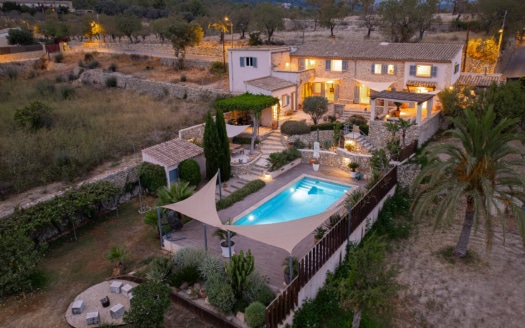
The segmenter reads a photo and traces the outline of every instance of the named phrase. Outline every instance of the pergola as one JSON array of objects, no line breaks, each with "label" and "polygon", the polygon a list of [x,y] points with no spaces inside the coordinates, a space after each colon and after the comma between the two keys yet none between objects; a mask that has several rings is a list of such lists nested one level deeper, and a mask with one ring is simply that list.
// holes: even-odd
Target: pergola
[{"label": "pergola", "polygon": [[167,186],[170,187],[171,182],[178,178],[176,170],[180,162],[192,158],[196,157],[203,153],[203,149],[200,147],[184,139],[176,138],[142,150],[143,161],[162,166],[165,171],[167,182]]},{"label": "pergola", "polygon": [[371,102],[371,116],[370,120],[373,121],[376,116],[376,99],[382,99],[386,101],[399,102],[405,102],[416,103],[416,124],[419,125],[422,120],[422,107],[423,103],[427,102],[427,118],[428,120],[431,116],[433,104],[433,97],[436,95],[432,93],[414,93],[395,91],[381,91],[370,96]]}]

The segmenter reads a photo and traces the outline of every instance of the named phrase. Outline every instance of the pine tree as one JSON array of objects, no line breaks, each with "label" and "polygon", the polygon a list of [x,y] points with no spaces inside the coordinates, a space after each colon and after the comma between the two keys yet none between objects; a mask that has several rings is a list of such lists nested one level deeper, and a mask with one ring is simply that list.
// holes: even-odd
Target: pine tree
[{"label": "pine tree", "polygon": [[206,175],[208,180],[213,178],[219,167],[219,154],[218,137],[216,125],[210,113],[208,112],[206,119],[204,135],[204,155],[206,159]]},{"label": "pine tree", "polygon": [[218,137],[218,150],[219,154],[218,161],[218,165],[220,169],[221,175],[221,181],[229,181],[231,174],[231,160],[230,153],[229,144],[224,117],[222,110],[218,109],[216,111],[216,125]]}]

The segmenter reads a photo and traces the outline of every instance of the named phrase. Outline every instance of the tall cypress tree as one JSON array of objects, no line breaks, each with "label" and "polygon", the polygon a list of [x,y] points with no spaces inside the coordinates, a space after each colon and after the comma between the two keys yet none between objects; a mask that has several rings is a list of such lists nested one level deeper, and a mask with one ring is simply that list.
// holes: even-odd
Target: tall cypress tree
[{"label": "tall cypress tree", "polygon": [[216,173],[219,167],[219,146],[218,144],[219,140],[216,125],[210,113],[208,111],[206,118],[205,128],[204,133],[204,154],[206,161],[206,176],[209,181]]},{"label": "tall cypress tree", "polygon": [[229,142],[227,134],[226,126],[222,110],[218,109],[216,111],[216,125],[218,137],[218,150],[219,154],[218,161],[218,165],[221,170],[221,181],[229,181],[231,174],[231,159],[229,146]]}]

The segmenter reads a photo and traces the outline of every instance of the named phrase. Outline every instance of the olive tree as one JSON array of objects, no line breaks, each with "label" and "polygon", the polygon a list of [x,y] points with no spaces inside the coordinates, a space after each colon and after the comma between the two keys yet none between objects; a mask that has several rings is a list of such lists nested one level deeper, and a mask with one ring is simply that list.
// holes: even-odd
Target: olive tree
[{"label": "olive tree", "polygon": [[138,328],[159,328],[164,327],[164,314],[170,304],[169,296],[170,290],[166,285],[150,281],[139,285],[133,289],[133,299],[129,311],[126,312],[124,316],[124,322]]},{"label": "olive tree", "polygon": [[306,97],[303,102],[303,111],[310,116],[315,124],[317,124],[319,120],[323,115],[327,113],[328,109],[328,101],[325,97],[319,96],[313,96],[309,97]]}]

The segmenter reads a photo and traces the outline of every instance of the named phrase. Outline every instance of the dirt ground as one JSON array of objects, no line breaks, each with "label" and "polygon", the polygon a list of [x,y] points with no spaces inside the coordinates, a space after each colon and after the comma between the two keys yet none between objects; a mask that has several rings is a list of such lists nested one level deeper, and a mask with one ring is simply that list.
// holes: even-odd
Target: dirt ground
[{"label": "dirt ground", "polygon": [[397,244],[389,260],[399,267],[398,282],[403,285],[397,306],[396,327],[522,327],[525,320],[525,297],[525,251],[518,233],[515,228],[510,228],[504,244],[501,229],[496,232],[492,249],[488,252],[485,247],[485,234],[481,228],[471,236],[469,247],[472,258],[468,260],[449,258],[443,255],[445,247],[455,247],[461,228],[462,218],[460,214],[452,227],[444,227],[435,231],[431,222],[421,222],[410,239]]}]

